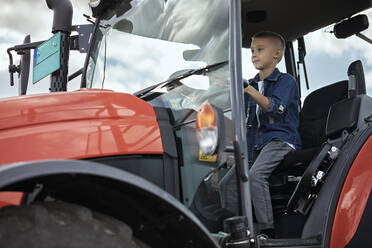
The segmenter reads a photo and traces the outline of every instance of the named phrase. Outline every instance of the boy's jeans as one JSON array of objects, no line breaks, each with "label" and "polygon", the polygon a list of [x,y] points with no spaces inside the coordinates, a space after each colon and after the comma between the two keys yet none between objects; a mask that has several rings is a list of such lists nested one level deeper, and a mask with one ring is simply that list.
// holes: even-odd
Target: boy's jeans
[{"label": "boy's jeans", "polygon": [[293,150],[289,145],[284,142],[280,140],[274,139],[264,146],[255,161],[253,165],[249,171],[249,177],[251,188],[251,195],[256,218],[258,223],[258,228],[261,230],[274,228],[274,224],[272,207],[270,194],[269,189],[269,184],[268,180],[272,173],[284,158],[286,154]]}]

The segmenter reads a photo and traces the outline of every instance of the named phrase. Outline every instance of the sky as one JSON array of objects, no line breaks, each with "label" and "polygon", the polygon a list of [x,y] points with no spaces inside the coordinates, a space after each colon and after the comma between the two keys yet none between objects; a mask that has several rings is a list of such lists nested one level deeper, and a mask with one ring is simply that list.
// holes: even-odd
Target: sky
[{"label": "sky", "polygon": [[[1,0],[0,31],[0,98],[18,95],[18,83],[17,74],[14,74],[14,80],[15,84],[12,88],[10,85],[10,77],[8,72],[9,58],[7,53],[7,49],[12,46],[22,44],[25,36],[30,33],[32,42],[47,40],[52,37],[52,30],[53,12],[47,8],[46,0]],[[91,14],[86,0],[73,0],[74,8],[73,25],[82,24],[89,24],[83,14]],[[31,94],[48,92],[50,81],[48,77],[34,85],[31,83],[32,79],[32,67],[30,70],[30,78],[27,92]],[[86,54],[81,54],[77,51],[71,51],[69,65],[70,63],[69,74],[79,70],[83,65]],[[80,76],[68,84],[68,90],[78,89],[80,85]],[[20,57],[16,53],[12,52],[14,64],[18,65]]]},{"label": "sky", "polygon": [[[307,50],[306,63],[310,87],[310,90],[302,89],[303,98],[313,90],[334,82],[347,79],[347,69],[349,64],[357,59],[361,59],[364,67],[367,85],[367,94],[372,95],[372,45],[354,36],[344,40],[337,40],[334,35],[328,32],[333,27],[328,27],[304,36]],[[15,86],[11,87],[9,83],[9,74],[7,70],[9,62],[6,49],[14,45],[22,43],[25,35],[30,34],[33,42],[48,39],[52,36],[51,32],[53,12],[48,9],[44,0],[1,0],[2,4],[2,13],[0,19],[0,98],[14,96],[18,95],[18,87],[16,73],[15,76]],[[74,8],[74,14],[73,25],[82,24],[88,24],[82,14],[90,14],[87,4],[88,1],[82,0],[73,0]],[[70,69],[69,74],[81,68],[84,62],[85,54],[81,54],[75,50],[70,53]],[[245,77],[253,77],[255,72],[250,62],[250,51],[244,48],[243,53],[243,68]],[[48,92],[49,84],[49,77],[34,85],[29,84],[28,93],[33,94],[43,92]],[[80,84],[80,76],[69,83],[68,88],[70,90],[78,89]],[[371,38],[372,38],[371,27],[362,33]],[[13,52],[13,58],[16,65],[19,61],[19,57]],[[365,12],[372,21],[372,10]],[[301,80],[302,85],[304,85],[304,78],[302,73]],[[283,61],[278,68],[284,69]]]}]

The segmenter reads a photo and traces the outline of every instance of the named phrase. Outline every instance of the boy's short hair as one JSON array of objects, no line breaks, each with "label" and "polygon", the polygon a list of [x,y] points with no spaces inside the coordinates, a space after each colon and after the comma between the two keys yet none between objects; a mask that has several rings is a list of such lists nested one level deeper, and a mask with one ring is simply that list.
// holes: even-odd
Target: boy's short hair
[{"label": "boy's short hair", "polygon": [[272,38],[280,42],[281,46],[282,49],[285,50],[285,41],[282,35],[279,34],[271,31],[260,31],[252,36],[252,39],[257,38]]}]

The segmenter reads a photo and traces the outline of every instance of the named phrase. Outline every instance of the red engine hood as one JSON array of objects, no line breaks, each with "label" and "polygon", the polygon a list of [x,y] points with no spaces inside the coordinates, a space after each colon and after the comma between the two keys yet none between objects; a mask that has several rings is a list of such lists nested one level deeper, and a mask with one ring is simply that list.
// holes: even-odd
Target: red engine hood
[{"label": "red engine hood", "polygon": [[162,154],[163,150],[159,129],[154,111],[151,105],[132,95],[104,90],[85,89],[73,92],[65,92],[0,99],[0,164],[16,162],[49,159],[72,159],[129,154]]}]

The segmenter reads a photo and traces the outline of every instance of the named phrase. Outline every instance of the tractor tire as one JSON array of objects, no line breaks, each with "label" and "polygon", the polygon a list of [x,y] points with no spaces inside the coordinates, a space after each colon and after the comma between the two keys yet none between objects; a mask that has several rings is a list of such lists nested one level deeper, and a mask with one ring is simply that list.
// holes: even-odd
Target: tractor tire
[{"label": "tractor tire", "polygon": [[54,248],[101,247],[109,248],[116,247],[134,248],[138,247],[133,239],[131,228],[125,224],[115,219],[105,215],[96,213],[85,207],[69,203],[47,202],[43,202],[30,205],[10,206],[0,209],[0,241],[1,247],[14,248],[28,247],[29,248]]}]

